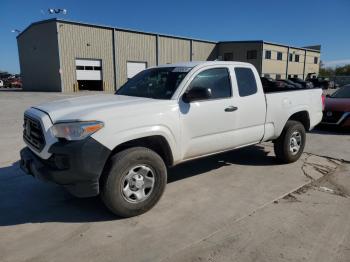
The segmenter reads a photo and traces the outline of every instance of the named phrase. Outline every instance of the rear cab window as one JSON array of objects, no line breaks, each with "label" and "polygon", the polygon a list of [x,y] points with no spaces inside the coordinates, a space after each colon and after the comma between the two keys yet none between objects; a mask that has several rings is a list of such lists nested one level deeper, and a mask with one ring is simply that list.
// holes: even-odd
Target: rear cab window
[{"label": "rear cab window", "polygon": [[240,97],[243,97],[253,95],[257,93],[257,85],[254,73],[253,72],[250,68],[242,67],[235,67],[235,69],[234,69],[236,77],[239,94]]}]

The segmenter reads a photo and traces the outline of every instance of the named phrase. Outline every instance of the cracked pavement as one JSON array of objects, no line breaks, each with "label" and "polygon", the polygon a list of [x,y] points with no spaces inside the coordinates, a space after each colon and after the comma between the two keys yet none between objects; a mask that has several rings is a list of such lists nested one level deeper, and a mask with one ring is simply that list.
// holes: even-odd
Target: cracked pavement
[{"label": "cracked pavement", "polygon": [[23,145],[21,138],[22,112],[29,105],[68,96],[60,94],[7,92],[0,94],[0,102],[3,108],[0,118],[0,151],[7,152],[0,155],[0,261],[194,261],[350,261],[350,211],[350,159],[349,134],[328,133],[324,130],[308,133],[306,151],[297,163],[282,165],[276,162],[271,145],[266,143],[186,163],[169,170],[169,182],[164,196],[156,207],[142,216],[129,219],[118,219],[109,213],[98,198],[86,199],[75,199],[57,185],[41,182],[25,175],[18,169],[18,151]]}]

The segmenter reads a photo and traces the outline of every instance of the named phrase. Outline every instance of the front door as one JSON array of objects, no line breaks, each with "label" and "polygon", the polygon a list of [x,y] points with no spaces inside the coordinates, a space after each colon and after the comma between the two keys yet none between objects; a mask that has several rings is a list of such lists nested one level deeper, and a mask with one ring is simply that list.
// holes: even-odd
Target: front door
[{"label": "front door", "polygon": [[197,73],[186,90],[193,88],[210,88],[212,93],[211,97],[205,100],[197,101],[189,103],[185,103],[180,98],[180,116],[182,128],[182,149],[183,159],[188,159],[207,154],[232,148],[234,139],[235,113],[235,109],[233,103],[233,95],[229,68],[224,67],[216,67],[218,68],[203,69]]}]

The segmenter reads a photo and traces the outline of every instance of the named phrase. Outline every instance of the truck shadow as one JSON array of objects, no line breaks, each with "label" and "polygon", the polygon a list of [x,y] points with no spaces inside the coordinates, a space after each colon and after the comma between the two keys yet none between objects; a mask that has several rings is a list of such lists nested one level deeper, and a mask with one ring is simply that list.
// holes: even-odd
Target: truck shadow
[{"label": "truck shadow", "polygon": [[[18,161],[12,164],[12,165],[0,168],[0,226],[8,226],[29,223],[64,222],[74,223],[108,221],[121,219],[114,215],[104,206],[99,197],[80,199],[73,197],[60,186],[50,183],[41,182],[25,174],[20,170]],[[224,166],[233,165],[253,165],[257,166],[276,165],[277,163],[274,157],[269,156],[262,146],[253,146],[250,147],[192,161],[182,164],[169,170],[168,183],[175,183],[180,180],[206,173]]]},{"label": "truck shadow", "polygon": [[230,151],[223,153],[194,160],[184,163],[174,167],[169,170],[168,179],[168,183],[170,183],[187,178],[211,171],[220,168],[224,166],[239,165],[256,166],[270,166],[279,164],[274,156],[268,156],[269,151],[265,151],[264,147],[260,145],[254,145],[252,146],[243,148]]},{"label": "truck shadow", "polygon": [[324,134],[329,135],[343,135],[347,136],[350,135],[350,128],[347,127],[347,128],[342,127],[334,126],[318,125],[316,128],[311,131],[310,132],[310,133],[324,135]]}]

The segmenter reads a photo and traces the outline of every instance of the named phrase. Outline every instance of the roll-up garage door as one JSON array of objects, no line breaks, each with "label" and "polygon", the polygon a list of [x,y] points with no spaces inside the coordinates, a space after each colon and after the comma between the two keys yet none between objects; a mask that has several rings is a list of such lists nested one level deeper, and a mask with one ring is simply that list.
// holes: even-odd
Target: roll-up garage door
[{"label": "roll-up garage door", "polygon": [[76,66],[77,80],[102,80],[102,65],[101,60],[90,60],[76,59]]},{"label": "roll-up garage door", "polygon": [[89,59],[77,59],[75,60],[76,68],[76,73],[79,90],[94,90],[99,91],[103,90],[102,73],[102,62],[101,60]]}]

